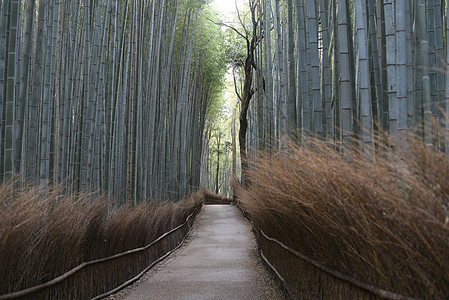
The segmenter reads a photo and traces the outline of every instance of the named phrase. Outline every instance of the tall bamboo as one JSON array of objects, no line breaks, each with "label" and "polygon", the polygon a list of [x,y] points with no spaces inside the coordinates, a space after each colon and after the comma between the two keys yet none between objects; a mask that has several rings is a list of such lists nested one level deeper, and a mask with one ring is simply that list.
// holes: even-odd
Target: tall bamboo
[{"label": "tall bamboo", "polygon": [[368,57],[367,30],[366,31],[367,18],[365,10],[366,6],[365,0],[355,1],[354,9],[355,13],[358,48],[359,54],[358,59],[360,78],[359,88],[360,88],[359,94],[360,100],[360,114],[362,130],[362,146],[365,153],[370,157],[373,153],[373,145],[374,141],[373,124],[372,109],[370,87],[370,78]]},{"label": "tall bamboo", "polygon": [[347,0],[337,0],[338,18],[338,54],[340,73],[340,78],[339,97],[341,102],[340,117],[340,126],[343,144],[346,145],[350,143],[353,133],[353,93],[354,85],[351,79],[350,54],[350,49],[348,31],[348,18],[346,6],[347,6]]},{"label": "tall bamboo", "polygon": [[5,124],[4,127],[4,169],[3,171],[5,180],[11,179],[14,175],[14,151],[13,147],[14,135],[14,127],[16,116],[15,110],[16,100],[15,102],[16,94],[16,63],[17,55],[16,50],[18,46],[17,41],[17,36],[19,35],[18,28],[20,20],[20,9],[18,0],[14,0],[10,2],[9,23],[8,48],[7,62],[6,67],[7,68],[6,75],[6,95],[4,103]]}]

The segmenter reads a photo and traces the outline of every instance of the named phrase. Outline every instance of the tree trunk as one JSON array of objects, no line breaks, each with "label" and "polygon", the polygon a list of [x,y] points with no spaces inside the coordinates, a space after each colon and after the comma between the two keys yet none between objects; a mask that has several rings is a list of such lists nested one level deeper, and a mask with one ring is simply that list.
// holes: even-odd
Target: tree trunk
[{"label": "tree trunk", "polygon": [[21,172],[22,164],[22,153],[25,109],[27,97],[28,85],[28,72],[30,64],[30,57],[32,46],[32,35],[34,20],[35,0],[31,0],[27,2],[25,33],[23,51],[22,76],[21,81],[19,99],[19,104],[17,108],[17,118],[14,132],[15,138],[14,169],[15,173]]},{"label": "tree trunk", "polygon": [[9,25],[8,47],[7,64],[7,74],[6,72],[7,80],[6,86],[5,111],[5,122],[4,135],[5,139],[4,148],[4,175],[6,180],[12,179],[14,175],[14,170],[13,166],[14,162],[14,142],[13,144],[14,136],[14,125],[16,117],[15,111],[16,101],[16,59],[17,54],[16,51],[19,46],[17,42],[17,36],[21,34],[18,29],[20,22],[20,12],[19,1],[15,0],[10,2]]},{"label": "tree trunk", "polygon": [[351,38],[348,34],[348,29],[349,23],[346,6],[347,6],[347,0],[337,0],[338,4],[338,42],[339,58],[340,78],[339,97],[341,102],[340,125],[343,141],[343,145],[350,145],[353,134],[353,91],[354,85],[351,79],[351,65],[350,44],[349,39]]},{"label": "tree trunk", "polygon": [[217,157],[216,175],[215,180],[215,194],[218,194],[219,190],[219,178],[220,160],[220,145],[221,135],[222,134],[218,133],[217,144],[217,151],[216,149]]},{"label": "tree trunk", "polygon": [[249,106],[252,97],[254,93],[252,86],[253,80],[254,51],[255,45],[255,37],[253,37],[251,41],[247,41],[247,57],[245,61],[244,68],[244,75],[245,73],[243,90],[241,102],[241,108],[239,120],[240,120],[239,139],[241,160],[242,172],[242,184],[245,185],[247,184],[248,161],[247,153],[246,140],[246,135],[248,127],[248,122],[247,118]]},{"label": "tree trunk", "polygon": [[[446,98],[445,101],[445,153],[446,159],[449,160],[449,68],[446,68],[446,72],[445,93]],[[449,6],[447,6],[446,15],[446,64],[449,65],[449,38],[448,40],[449,34]]]},{"label": "tree trunk", "polygon": [[232,112],[231,137],[232,135],[232,171],[231,175],[234,177],[238,176],[237,175],[237,161],[236,136],[236,127],[235,129],[236,123],[236,116],[238,103],[237,101],[236,106],[233,107]]},{"label": "tree trunk", "polygon": [[296,98],[296,77],[294,53],[294,47],[295,49],[294,41],[293,12],[294,10],[292,0],[288,0],[287,15],[288,44],[288,53],[287,57],[288,65],[288,87],[287,110],[287,129],[290,134],[293,130],[297,128]]},{"label": "tree trunk", "polygon": [[360,77],[359,82],[360,89],[359,94],[360,100],[360,111],[362,138],[362,148],[368,158],[372,160],[374,141],[372,112],[370,86],[370,80],[367,43],[367,32],[366,27],[367,22],[366,13],[363,12],[366,7],[366,3],[365,0],[360,0],[355,2],[355,13],[357,36],[359,55],[359,69]]}]

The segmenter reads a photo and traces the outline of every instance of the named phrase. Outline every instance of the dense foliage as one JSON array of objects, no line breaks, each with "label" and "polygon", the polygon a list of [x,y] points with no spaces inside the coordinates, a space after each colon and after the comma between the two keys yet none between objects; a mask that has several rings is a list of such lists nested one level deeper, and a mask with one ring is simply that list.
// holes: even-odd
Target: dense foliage
[{"label": "dense foliage", "polygon": [[113,195],[123,203],[137,203],[148,198],[179,199],[199,186],[201,169],[200,164],[212,107],[220,91],[226,66],[222,62],[223,52],[219,46],[223,35],[221,30],[208,26],[200,14],[207,8],[202,1],[175,1],[69,0],[18,1],[1,1],[0,32],[0,180],[5,181],[19,175],[22,182],[44,185],[65,184],[67,193],[95,190]]},{"label": "dense foliage", "polygon": [[348,146],[356,140],[368,155],[375,153],[375,132],[386,132],[392,139],[389,144],[406,147],[406,138],[410,133],[419,135],[428,146],[444,153],[449,141],[448,130],[449,94],[448,55],[448,17],[446,1],[430,1],[418,0],[396,1],[364,0],[359,1],[341,0],[285,0],[281,1],[263,0],[250,0],[250,5],[256,7],[252,24],[259,24],[256,35],[264,37],[257,50],[254,84],[255,97],[250,110],[250,122],[248,143],[254,157],[259,149],[279,149],[282,144],[282,136],[296,130],[299,134],[298,138],[312,136],[334,143],[338,146]]}]

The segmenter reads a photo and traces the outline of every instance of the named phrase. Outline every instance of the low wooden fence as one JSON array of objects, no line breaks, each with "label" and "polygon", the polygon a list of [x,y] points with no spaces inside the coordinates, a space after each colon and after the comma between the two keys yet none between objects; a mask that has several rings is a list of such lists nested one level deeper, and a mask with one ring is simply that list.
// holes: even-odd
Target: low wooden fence
[{"label": "low wooden fence", "polygon": [[[181,247],[192,228],[194,220],[201,208],[198,208],[186,218],[185,222],[162,235],[144,247],[138,248],[117,254],[112,256],[83,263],[54,279],[40,285],[12,293],[8,294],[0,295],[0,300],[9,299],[102,299],[114,293],[140,279],[145,273],[180,247]],[[108,274],[107,278],[102,274]]]},{"label": "low wooden fence", "polygon": [[[386,290],[369,283],[363,282],[353,277],[328,267],[324,264],[311,258],[288,246],[273,237],[268,236],[262,229],[257,228],[252,221],[250,216],[238,203],[237,205],[244,215],[250,221],[254,233],[255,233],[260,253],[262,258],[268,266],[278,278],[290,299],[326,299],[330,298],[335,299],[346,299],[349,294],[351,298],[364,299],[381,299],[404,300],[415,300],[419,299]],[[295,285],[298,281],[303,282],[302,286]],[[331,289],[329,285],[326,292],[326,285],[333,284]],[[283,256],[278,254],[283,252]],[[297,279],[301,276],[301,280]]]}]

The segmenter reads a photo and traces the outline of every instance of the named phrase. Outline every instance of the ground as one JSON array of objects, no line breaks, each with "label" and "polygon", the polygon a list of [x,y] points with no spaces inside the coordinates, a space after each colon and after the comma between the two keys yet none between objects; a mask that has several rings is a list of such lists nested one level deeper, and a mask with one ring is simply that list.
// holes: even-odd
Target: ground
[{"label": "ground", "polygon": [[136,283],[119,293],[107,298],[111,300],[124,299],[128,300],[137,299],[284,299],[283,293],[273,275],[268,271],[257,250],[257,245],[249,223],[236,207],[227,205],[206,205],[198,216],[191,234],[186,244],[166,260],[157,265]]}]

